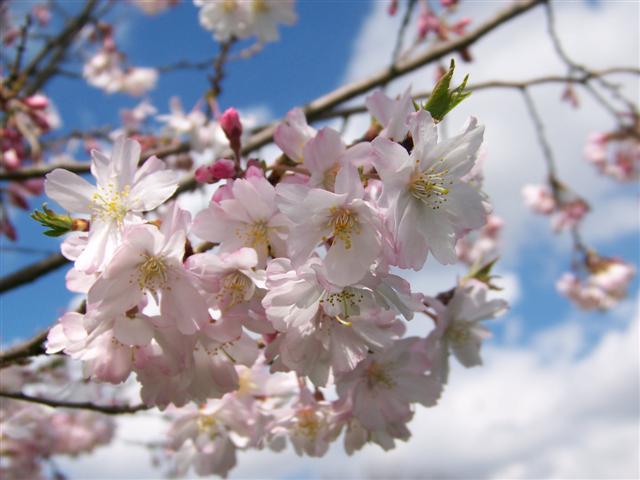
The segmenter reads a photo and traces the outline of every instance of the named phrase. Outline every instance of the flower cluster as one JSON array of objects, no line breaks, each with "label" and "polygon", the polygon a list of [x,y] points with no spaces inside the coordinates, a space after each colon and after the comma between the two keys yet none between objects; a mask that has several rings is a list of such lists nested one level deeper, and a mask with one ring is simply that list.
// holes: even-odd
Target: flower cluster
[{"label": "flower cluster", "polygon": [[123,62],[125,58],[124,54],[118,50],[110,28],[105,26],[96,33],[102,37],[100,48],[85,62],[82,74],[89,84],[108,93],[122,92],[134,96],[141,96],[155,87],[159,73],[155,69],[144,67],[124,66]]},{"label": "flower cluster", "polygon": [[294,9],[294,0],[222,0],[218,1],[200,0],[194,0],[194,4],[200,8],[199,17],[202,27],[212,32],[217,41],[223,42],[232,39],[242,39],[256,36],[260,43],[272,42],[279,39],[279,34],[277,28],[278,24],[292,25],[297,19]]},{"label": "flower cluster", "polygon": [[640,180],[640,143],[637,137],[637,131],[632,134],[622,131],[607,134],[603,133],[595,133],[590,136],[584,150],[585,157],[589,163],[593,164],[600,173],[611,177],[620,182],[630,182]]},{"label": "flower cluster", "polygon": [[619,259],[602,257],[593,252],[589,252],[586,257],[584,274],[580,276],[570,272],[565,273],[556,283],[556,287],[560,293],[567,297],[580,308],[586,310],[608,310],[616,305],[627,296],[627,290],[632,279],[635,274],[635,270],[633,266]]},{"label": "flower cluster", "polygon": [[[140,162],[141,148],[136,141],[122,137],[115,142],[110,157],[94,149],[91,168],[96,185],[60,168],[46,176],[46,193],[69,212],[82,215],[83,228],[69,235],[62,244],[63,255],[75,262],[67,277],[68,289],[86,295],[86,311],[65,313],[49,334],[47,352],[63,352],[83,363],[84,373],[95,381],[121,383],[135,372],[144,404],[157,407],[199,405],[173,424],[171,448],[177,452],[176,472],[183,473],[193,464],[198,474],[226,474],[234,463],[237,448],[281,448],[287,437],[299,454],[321,456],[344,428],[347,451],[353,452],[369,441],[391,449],[396,439],[407,440],[414,404],[435,406],[447,380],[450,351],[467,367],[480,364],[479,347],[487,332],[478,321],[500,314],[506,307],[503,301],[487,300],[488,285],[469,278],[435,300],[414,291],[392,268],[422,269],[429,254],[444,265],[458,262],[457,242],[485,225],[490,206],[481,190],[476,160],[484,129],[472,118],[459,135],[439,141],[437,125],[427,110],[416,109],[408,91],[397,100],[376,91],[366,102],[379,127],[374,139],[347,146],[338,132],[328,127],[316,130],[308,125],[301,110],[292,110],[273,135],[284,156],[269,178],[263,164],[239,158],[242,123],[233,108],[220,116],[220,126],[237,161],[217,160],[206,173],[225,179],[207,206],[193,217],[174,203],[165,204],[178,187],[178,176],[155,156]],[[405,323],[420,315],[434,320],[423,336],[404,337]],[[500,223],[493,221],[482,235],[495,238]],[[321,389],[335,386],[336,400],[326,400]]]},{"label": "flower cluster", "polygon": [[[107,444],[112,440],[116,424],[112,418],[92,411],[54,409],[33,403],[29,403],[3,398],[0,402],[0,430],[2,434],[2,458],[0,462],[0,477],[11,479],[33,479],[50,478],[43,473],[44,463],[55,455],[66,455],[75,456],[93,451],[97,447]],[[39,365],[37,369],[14,366],[3,369],[0,384],[3,391],[18,391],[28,388],[41,388],[46,381],[48,391],[62,388],[65,383],[70,381],[67,369],[56,365],[55,361],[50,364]]]},{"label": "flower cluster", "polygon": [[552,228],[557,232],[565,230],[570,230],[576,227],[590,210],[589,206],[585,200],[573,192],[567,187],[556,180],[553,180],[553,189],[546,185],[525,185],[522,190],[522,194],[525,205],[535,212],[544,215],[551,215],[551,220]]}]

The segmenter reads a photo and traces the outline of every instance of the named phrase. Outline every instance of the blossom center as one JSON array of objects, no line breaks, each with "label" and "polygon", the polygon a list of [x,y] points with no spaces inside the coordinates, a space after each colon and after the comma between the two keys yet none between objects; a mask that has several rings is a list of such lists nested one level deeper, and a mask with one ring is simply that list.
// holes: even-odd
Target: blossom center
[{"label": "blossom center", "polygon": [[315,438],[320,428],[320,422],[315,412],[312,408],[306,408],[299,411],[297,415],[298,415],[298,420],[297,427],[300,432],[305,436],[309,438]]},{"label": "blossom center", "polygon": [[350,322],[346,320],[352,315],[359,315],[359,305],[363,299],[363,294],[354,292],[350,289],[345,289],[338,293],[333,293],[329,294],[323,299],[323,303],[326,302],[333,308],[340,307],[342,308],[342,318],[336,317],[340,323],[350,326]]},{"label": "blossom center", "polygon": [[448,170],[444,170],[439,172],[435,172],[433,167],[424,172],[414,174],[410,186],[410,192],[413,197],[429,205],[434,209],[439,209],[446,200],[449,190],[445,185],[450,185],[454,182],[449,181],[446,177]]},{"label": "blossom center", "polygon": [[340,169],[340,163],[336,163],[324,172],[322,180],[322,185],[326,190],[330,191],[334,191],[336,178],[338,173]]},{"label": "blossom center", "polygon": [[263,220],[264,221],[257,221],[252,224],[248,230],[246,235],[250,246],[255,248],[261,245],[268,244],[268,229],[267,222]]},{"label": "blossom center", "polygon": [[270,7],[265,0],[254,0],[253,3],[253,7],[254,13],[261,14],[263,14],[269,12],[270,8]]},{"label": "blossom center", "polygon": [[104,220],[116,222],[120,226],[129,210],[127,201],[130,191],[129,185],[126,185],[121,191],[117,190],[113,184],[109,184],[106,188],[99,186],[96,192],[92,195],[91,208],[93,215]]},{"label": "blossom center", "polygon": [[197,425],[199,432],[206,434],[212,439],[216,437],[218,433],[216,429],[217,422],[213,414],[201,414],[198,418]]},{"label": "blossom center", "polygon": [[218,301],[226,303],[225,308],[230,308],[244,301],[247,289],[249,288],[252,282],[248,277],[239,271],[236,271],[225,276],[222,282],[222,289],[218,296]]},{"label": "blossom center", "polygon": [[352,234],[359,234],[361,230],[357,214],[349,209],[344,207],[332,207],[330,210],[330,219],[327,225],[333,232],[333,237],[344,242],[345,249],[349,250],[352,245]]},{"label": "blossom center", "polygon": [[380,385],[387,389],[391,389],[395,386],[395,382],[391,378],[391,377],[385,369],[384,366],[374,361],[368,366],[366,371],[367,379],[367,383],[370,388]]},{"label": "blossom center", "polygon": [[470,331],[467,325],[463,324],[455,324],[447,327],[445,333],[445,337],[450,341],[455,344],[459,344],[464,343],[470,339],[471,335]]},{"label": "blossom center", "polygon": [[223,0],[222,5],[222,9],[226,14],[233,12],[236,8],[237,7],[236,0]]},{"label": "blossom center", "polygon": [[147,289],[152,291],[156,291],[166,287],[168,279],[167,265],[163,257],[159,256],[155,256],[147,254],[143,254],[142,256],[144,260],[138,267],[138,284],[141,289]]}]

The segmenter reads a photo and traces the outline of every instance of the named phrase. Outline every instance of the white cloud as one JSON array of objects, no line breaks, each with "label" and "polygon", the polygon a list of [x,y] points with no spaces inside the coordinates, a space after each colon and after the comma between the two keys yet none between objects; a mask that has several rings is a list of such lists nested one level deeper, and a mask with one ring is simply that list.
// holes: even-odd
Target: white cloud
[{"label": "white cloud", "polygon": [[[485,366],[466,370],[454,364],[450,382],[439,405],[433,409],[418,408],[410,427],[414,435],[409,442],[399,444],[395,450],[385,453],[375,446],[368,447],[351,458],[346,455],[340,442],[334,443],[326,457],[315,459],[297,457],[291,450],[278,454],[267,451],[240,453],[233,478],[561,478],[638,478],[640,445],[638,437],[639,389],[638,315],[629,322],[626,309],[621,309],[618,320],[624,327],[610,330],[586,353],[583,341],[588,328],[571,320],[541,334],[526,348],[488,345],[484,352]],[[136,443],[162,440],[167,425],[155,415],[144,414],[119,418],[118,442],[97,451],[93,456],[59,463],[71,478],[156,478],[160,473],[150,465],[148,450]]]}]

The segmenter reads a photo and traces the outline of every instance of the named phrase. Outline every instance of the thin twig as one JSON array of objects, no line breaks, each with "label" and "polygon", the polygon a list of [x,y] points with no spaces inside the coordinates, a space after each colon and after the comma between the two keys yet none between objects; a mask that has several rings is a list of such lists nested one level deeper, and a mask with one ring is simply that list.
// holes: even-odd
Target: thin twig
[{"label": "thin twig", "polygon": [[395,45],[393,52],[391,61],[392,65],[398,61],[402,48],[403,41],[411,16],[413,10],[418,0],[409,0],[407,5],[407,9],[404,15],[400,26],[398,32]]},{"label": "thin twig", "polygon": [[[68,46],[89,20],[93,11],[96,7],[99,0],[87,0],[82,10],[75,18],[68,22],[64,29],[56,36],[50,39],[34,57],[19,77],[25,81],[30,77],[36,75],[32,84],[28,86],[25,92],[25,96],[31,95],[41,88],[50,76],[54,74],[57,68],[57,64],[61,61]],[[40,69],[40,73],[35,72],[40,68],[40,64],[53,52],[52,58],[45,67]]]},{"label": "thin twig", "polygon": [[554,191],[557,177],[557,170],[552,150],[546,136],[543,122],[527,89],[523,87],[521,90],[527,109],[535,128],[538,141],[541,147],[548,171],[550,182]]},{"label": "thin twig", "polygon": [[0,397],[40,404],[56,408],[64,408],[90,410],[110,415],[123,414],[132,414],[141,411],[150,409],[152,407],[142,404],[130,406],[128,405],[99,405],[89,402],[72,402],[31,396],[23,393],[6,392],[0,391]]}]

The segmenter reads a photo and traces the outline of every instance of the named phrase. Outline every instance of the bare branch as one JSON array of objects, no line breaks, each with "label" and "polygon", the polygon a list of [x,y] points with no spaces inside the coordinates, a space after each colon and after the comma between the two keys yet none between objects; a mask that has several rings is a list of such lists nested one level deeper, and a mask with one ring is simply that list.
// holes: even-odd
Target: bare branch
[{"label": "bare branch", "polygon": [[12,364],[17,363],[27,358],[43,354],[45,353],[44,343],[47,338],[49,330],[47,329],[42,331],[30,339],[12,347],[3,352],[0,352],[0,368],[3,368]]},{"label": "bare branch", "polygon": [[64,408],[90,410],[110,415],[123,414],[132,414],[141,411],[150,409],[152,407],[142,404],[130,406],[128,405],[99,405],[89,402],[73,402],[29,396],[23,393],[16,393],[0,391],[0,397],[40,404],[56,408]]},{"label": "bare branch", "polygon": [[[68,22],[64,29],[56,36],[50,39],[43,47],[20,75],[20,80],[25,81],[31,76],[35,74],[34,81],[26,88],[25,95],[31,95],[40,89],[49,78],[56,72],[58,64],[64,57],[68,46],[86,23],[90,20],[92,13],[96,7],[99,0],[87,0],[87,1],[80,13],[74,18]],[[51,57],[48,63],[41,69],[40,65],[51,53]],[[38,73],[35,72],[40,69]]]},{"label": "bare branch", "polygon": [[55,270],[69,262],[65,257],[60,254],[56,253],[17,271],[0,278],[0,293],[8,291],[35,280],[41,276]]},{"label": "bare branch", "polygon": [[541,147],[545,161],[547,166],[550,183],[555,193],[556,178],[557,179],[555,160],[549,143],[546,136],[542,120],[529,93],[526,88],[522,88],[521,90],[527,109],[535,128],[539,143]]},{"label": "bare branch", "polygon": [[[495,16],[464,36],[441,44],[425,52],[413,59],[399,62],[378,72],[365,80],[354,82],[339,88],[307,104],[303,109],[309,121],[320,119],[334,107],[357,96],[447,55],[470,45],[504,23],[517,16],[526,12],[545,0],[528,0],[513,5],[499,12]],[[259,148],[271,142],[277,123],[273,123],[251,136],[243,145],[242,154],[246,154]],[[0,172],[0,180],[16,180],[43,176],[54,168],[67,168],[55,166],[46,166],[7,172]],[[189,142],[183,142],[147,152],[143,155],[143,160],[153,155],[161,158],[174,154],[188,152],[190,148]],[[193,174],[182,182],[176,194],[195,188],[196,184],[195,178]],[[72,171],[76,173],[85,173],[89,171],[89,163],[74,165]]]}]

